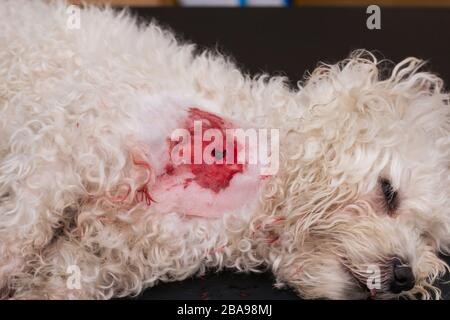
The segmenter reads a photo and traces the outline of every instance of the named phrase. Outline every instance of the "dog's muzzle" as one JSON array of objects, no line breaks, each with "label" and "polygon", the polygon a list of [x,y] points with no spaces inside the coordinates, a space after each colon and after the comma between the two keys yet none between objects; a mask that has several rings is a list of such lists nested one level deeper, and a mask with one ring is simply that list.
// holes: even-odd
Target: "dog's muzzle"
[{"label": "dog's muzzle", "polygon": [[412,270],[410,266],[404,263],[398,258],[393,258],[393,269],[392,273],[393,273],[392,279],[390,285],[390,291],[395,294],[402,293],[400,292],[411,290],[415,285],[415,278]]}]

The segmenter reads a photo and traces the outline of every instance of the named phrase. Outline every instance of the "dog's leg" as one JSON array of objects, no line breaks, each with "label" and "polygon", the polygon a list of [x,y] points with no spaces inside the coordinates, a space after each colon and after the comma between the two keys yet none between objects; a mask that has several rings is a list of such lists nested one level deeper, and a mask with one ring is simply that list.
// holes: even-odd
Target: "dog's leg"
[{"label": "dog's leg", "polygon": [[[27,167],[20,168],[20,161],[17,161],[17,169],[11,168],[10,174],[4,161],[0,170],[0,184],[2,190],[7,190],[3,195],[0,202],[0,293],[4,298],[14,294],[19,285],[20,279],[30,272],[28,261],[36,259],[47,245],[53,241],[55,232],[64,217],[66,207],[75,201],[76,195],[61,189],[55,181],[61,180],[57,175],[64,175],[64,170],[59,173],[49,168],[36,173],[27,173]],[[30,169],[34,165],[30,163]]]},{"label": "dog's leg", "polygon": [[[204,267],[205,260],[214,245],[215,239],[205,234],[212,226],[198,225],[175,214],[160,215],[151,213],[143,206],[132,212],[125,212],[122,217],[120,212],[99,211],[94,206],[81,208],[75,228],[62,233],[60,237],[44,249],[39,258],[32,261],[33,272],[23,279],[23,290],[16,292],[13,298],[83,299],[87,298],[102,299],[127,296],[140,293],[144,288],[152,286],[159,282],[178,281],[193,275]],[[204,224],[203,219],[196,219]]]},{"label": "dog's leg", "polygon": [[60,238],[42,251],[39,257],[31,259],[27,262],[30,268],[29,272],[16,280],[16,289],[10,298],[16,299],[90,299],[95,297],[94,293],[99,276],[99,272],[101,264],[100,259],[91,252],[78,243],[66,238]]}]

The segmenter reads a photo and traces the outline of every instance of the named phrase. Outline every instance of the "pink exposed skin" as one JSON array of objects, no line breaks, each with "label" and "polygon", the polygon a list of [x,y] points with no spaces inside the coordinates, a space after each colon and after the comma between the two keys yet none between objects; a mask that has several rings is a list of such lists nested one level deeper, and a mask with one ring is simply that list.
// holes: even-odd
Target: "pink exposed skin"
[{"label": "pink exposed skin", "polygon": [[[236,141],[226,144],[225,137],[223,143],[223,150],[213,150],[211,156],[215,156],[216,151],[221,157],[214,157],[218,160],[230,152],[234,152],[234,163],[208,163],[194,164],[193,151],[191,153],[191,164],[174,164],[170,156],[173,149],[178,143],[167,137],[167,147],[168,161],[164,165],[164,171],[158,174],[155,183],[148,191],[154,201],[151,205],[156,207],[157,211],[168,212],[175,212],[187,215],[213,218],[222,216],[225,212],[236,211],[255,200],[263,177],[259,176],[259,169],[257,165],[251,165],[247,162],[242,164],[237,163],[238,154],[244,148]],[[194,141],[194,121],[201,121],[203,133],[209,129],[217,129],[225,136],[225,130],[234,127],[231,122],[211,113],[203,111],[197,108],[190,108],[187,113],[189,117],[179,126],[191,133],[192,145]],[[202,152],[212,142],[202,142]]]}]

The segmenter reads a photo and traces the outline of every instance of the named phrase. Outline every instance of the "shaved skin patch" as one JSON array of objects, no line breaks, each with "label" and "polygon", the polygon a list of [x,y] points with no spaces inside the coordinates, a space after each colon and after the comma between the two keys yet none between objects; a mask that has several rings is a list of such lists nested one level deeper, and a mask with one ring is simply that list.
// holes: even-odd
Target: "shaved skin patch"
[{"label": "shaved skin patch", "polygon": [[[177,164],[171,157],[172,153],[180,142],[174,141],[168,136],[166,140],[159,143],[167,143],[166,154],[163,158],[167,160],[162,171],[158,173],[156,181],[149,191],[155,202],[151,204],[159,211],[180,213],[184,215],[217,218],[228,212],[233,212],[253,203],[256,199],[259,187],[263,179],[259,174],[259,166],[237,162],[239,152],[243,152],[243,148],[236,140],[231,143],[226,141],[225,129],[233,129],[233,123],[211,113],[193,107],[187,110],[187,117],[179,126],[189,132],[192,146],[196,143],[194,139],[200,144],[202,153],[212,148],[207,149],[211,141],[205,141],[200,137],[196,136],[194,124],[201,122],[202,128],[202,134],[209,129],[219,130],[224,138],[222,150],[211,149],[211,157],[217,160],[210,164],[203,162],[197,164],[194,160],[194,147],[191,153],[191,162],[184,164]],[[228,153],[234,156],[234,160],[229,163],[224,159]]]}]

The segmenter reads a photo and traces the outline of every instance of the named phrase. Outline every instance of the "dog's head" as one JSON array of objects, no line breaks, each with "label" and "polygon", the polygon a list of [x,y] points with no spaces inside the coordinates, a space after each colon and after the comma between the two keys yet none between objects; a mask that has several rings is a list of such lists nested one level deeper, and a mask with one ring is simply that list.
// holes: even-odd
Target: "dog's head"
[{"label": "dog's head", "polygon": [[446,266],[438,257],[439,251],[447,251],[450,240],[450,187],[449,178],[450,148],[450,111],[447,94],[443,93],[441,79],[429,73],[417,71],[422,64],[418,59],[409,58],[398,64],[388,76],[382,79],[380,64],[370,55],[368,59],[357,53],[345,62],[335,65],[322,65],[315,70],[298,93],[297,100],[302,106],[297,127],[289,128],[282,142],[285,160],[278,176],[268,182],[264,211],[283,218],[285,223],[266,223],[266,230],[279,234],[278,244],[273,245],[272,261],[281,281],[291,283],[305,298],[368,298],[393,298],[401,296],[430,298],[439,296],[439,290],[432,285],[435,279],[446,270]]}]

